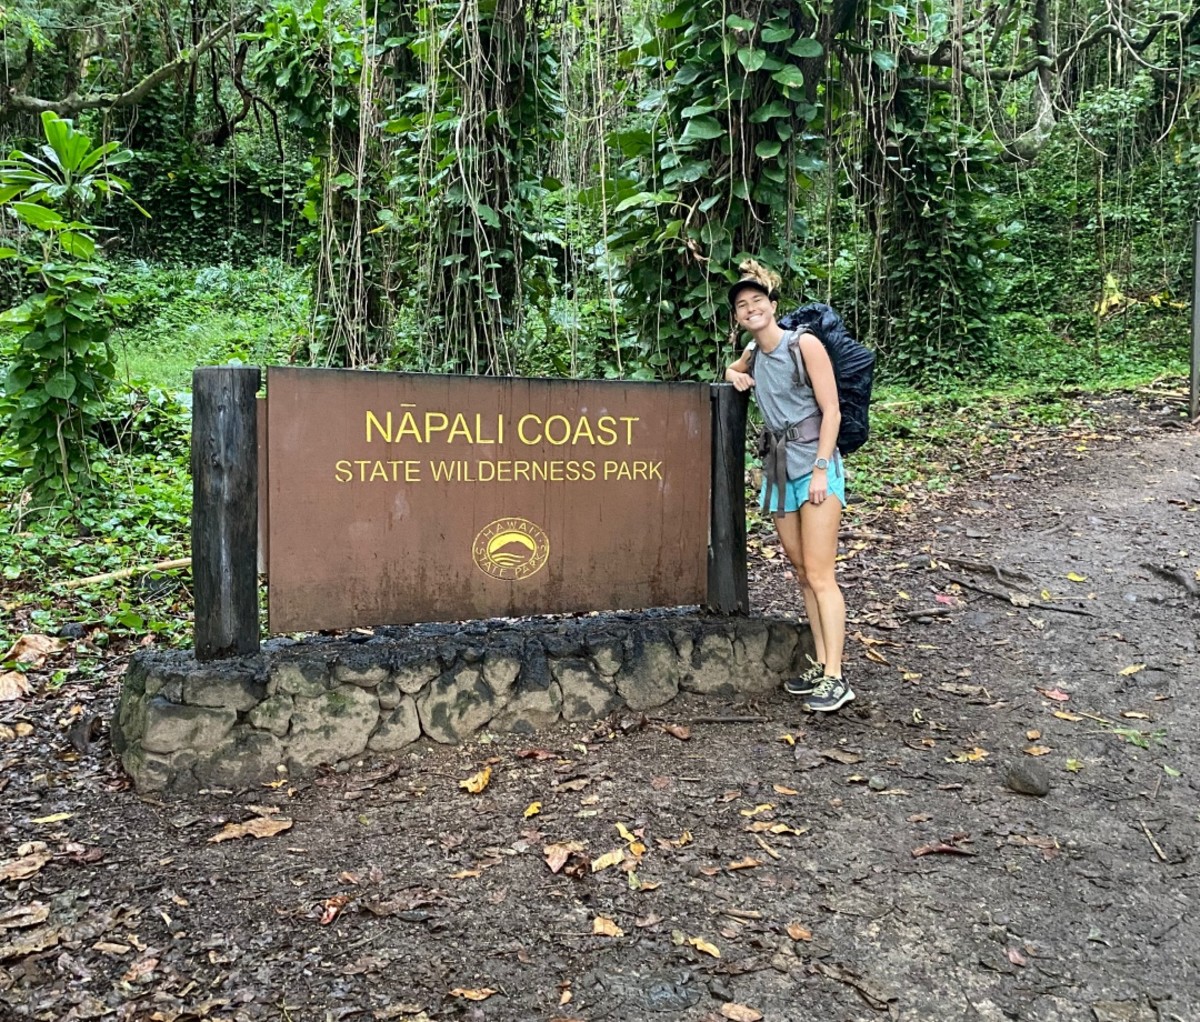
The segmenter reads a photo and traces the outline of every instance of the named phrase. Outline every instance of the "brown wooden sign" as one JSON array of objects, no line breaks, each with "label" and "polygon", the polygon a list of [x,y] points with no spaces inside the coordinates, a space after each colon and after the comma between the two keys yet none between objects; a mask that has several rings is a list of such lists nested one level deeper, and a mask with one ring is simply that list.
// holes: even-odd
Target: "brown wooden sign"
[{"label": "brown wooden sign", "polygon": [[708,385],[482,378],[333,370],[271,368],[268,372],[266,501],[270,628],[274,632],[703,603],[706,591],[711,443],[710,397]]}]

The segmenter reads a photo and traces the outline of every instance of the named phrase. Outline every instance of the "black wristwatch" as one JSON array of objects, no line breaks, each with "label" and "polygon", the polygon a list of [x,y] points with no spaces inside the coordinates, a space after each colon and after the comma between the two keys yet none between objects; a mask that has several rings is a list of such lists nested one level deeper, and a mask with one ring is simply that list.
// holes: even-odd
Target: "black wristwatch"
[{"label": "black wristwatch", "polygon": [[827,470],[829,465],[828,459],[819,457],[815,460],[813,470]]}]

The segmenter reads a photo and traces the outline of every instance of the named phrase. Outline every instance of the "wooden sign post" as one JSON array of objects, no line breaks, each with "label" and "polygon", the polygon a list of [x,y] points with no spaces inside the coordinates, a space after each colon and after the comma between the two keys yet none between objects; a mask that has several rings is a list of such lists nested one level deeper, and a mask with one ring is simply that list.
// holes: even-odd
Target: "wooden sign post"
[{"label": "wooden sign post", "polygon": [[196,660],[205,661],[258,653],[259,647],[259,609],[257,579],[258,502],[257,416],[256,397],[261,374],[257,367],[223,366],[197,368],[193,374],[193,423],[191,459],[193,486],[192,546],[195,616],[194,643]]}]

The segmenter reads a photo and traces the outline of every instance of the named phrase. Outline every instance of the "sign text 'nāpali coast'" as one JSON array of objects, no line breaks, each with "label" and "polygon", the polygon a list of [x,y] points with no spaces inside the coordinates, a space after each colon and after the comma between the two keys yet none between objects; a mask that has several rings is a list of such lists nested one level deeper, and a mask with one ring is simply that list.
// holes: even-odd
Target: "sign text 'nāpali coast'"
[{"label": "sign text 'n\u0101pali coast'", "polygon": [[560,612],[697,604],[706,596],[711,429],[708,385],[507,379],[275,368],[269,370],[266,409],[266,538],[270,627],[276,632]]}]

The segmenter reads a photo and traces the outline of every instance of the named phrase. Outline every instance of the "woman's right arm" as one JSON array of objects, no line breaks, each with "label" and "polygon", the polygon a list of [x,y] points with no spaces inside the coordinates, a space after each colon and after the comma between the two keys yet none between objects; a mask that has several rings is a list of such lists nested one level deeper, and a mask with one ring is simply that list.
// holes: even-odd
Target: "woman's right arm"
[{"label": "woman's right arm", "polygon": [[737,360],[726,369],[724,376],[725,380],[733,385],[736,390],[745,391],[755,386],[754,378],[748,373],[751,366],[751,355],[752,349],[749,345]]}]

